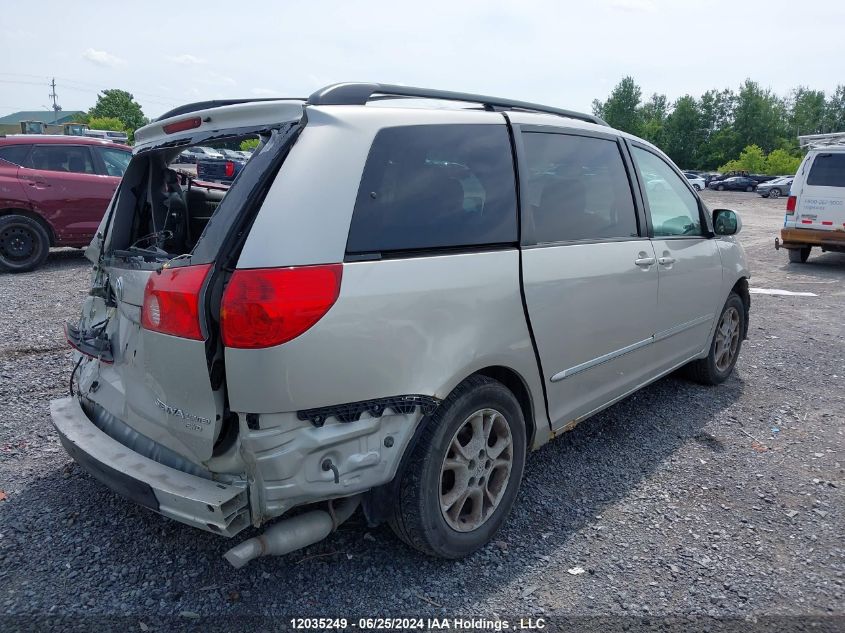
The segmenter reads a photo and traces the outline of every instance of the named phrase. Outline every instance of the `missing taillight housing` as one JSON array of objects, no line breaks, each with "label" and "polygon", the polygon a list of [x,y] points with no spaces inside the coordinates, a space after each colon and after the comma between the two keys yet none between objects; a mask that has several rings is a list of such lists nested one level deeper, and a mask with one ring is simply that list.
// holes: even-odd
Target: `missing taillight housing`
[{"label": "missing taillight housing", "polygon": [[200,117],[194,117],[185,119],[172,123],[164,125],[162,130],[167,134],[171,134],[200,127],[202,121]]},{"label": "missing taillight housing", "polygon": [[796,208],[797,198],[796,196],[789,196],[787,200],[786,210],[788,214],[793,214]]},{"label": "missing taillight housing", "polygon": [[147,330],[189,339],[203,340],[199,316],[199,300],[202,287],[211,265],[205,264],[164,269],[159,273],[153,273],[149,278],[145,287],[141,318],[141,325]]},{"label": "missing taillight housing", "polygon": [[329,311],[339,296],[343,268],[342,264],[320,265],[264,269],[242,269],[234,271],[223,294],[220,317],[222,339],[225,346],[231,348],[254,349],[276,346],[296,338],[313,326]]}]

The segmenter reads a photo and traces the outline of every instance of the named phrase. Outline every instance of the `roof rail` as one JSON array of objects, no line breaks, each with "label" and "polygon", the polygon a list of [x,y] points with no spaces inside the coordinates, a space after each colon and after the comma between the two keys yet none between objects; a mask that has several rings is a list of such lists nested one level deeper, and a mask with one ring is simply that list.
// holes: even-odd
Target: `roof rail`
[{"label": "roof rail", "polygon": [[387,84],[350,82],[330,85],[315,92],[308,98],[307,105],[364,105],[376,95],[456,101],[480,104],[490,110],[502,109],[509,110],[520,110],[552,114],[596,124],[607,126],[606,122],[597,116],[533,103],[475,94]]},{"label": "roof rail", "polygon": [[224,106],[241,104],[255,102],[260,102],[286,100],[297,100],[304,101],[304,98],[272,97],[267,98],[254,98],[211,100],[191,103],[183,105],[166,112],[155,119],[154,121],[161,121],[176,116],[202,110]]}]

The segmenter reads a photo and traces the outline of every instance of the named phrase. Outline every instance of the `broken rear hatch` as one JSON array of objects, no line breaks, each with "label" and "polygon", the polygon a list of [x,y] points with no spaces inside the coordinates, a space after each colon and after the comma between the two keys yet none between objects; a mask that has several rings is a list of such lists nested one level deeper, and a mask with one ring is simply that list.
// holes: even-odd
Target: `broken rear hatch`
[{"label": "broken rear hatch", "polygon": [[[178,110],[138,131],[132,160],[87,255],[93,262],[92,285],[78,321],[67,325],[68,342],[80,352],[71,382],[90,417],[113,436],[139,434],[197,464],[206,465],[233,444],[237,420],[227,409],[224,360],[217,325],[220,293],[254,214],[302,125],[303,102],[282,100],[234,104],[188,112]],[[231,187],[199,182],[172,162],[181,151],[195,144],[236,143],[245,138],[258,138],[260,144]]]}]

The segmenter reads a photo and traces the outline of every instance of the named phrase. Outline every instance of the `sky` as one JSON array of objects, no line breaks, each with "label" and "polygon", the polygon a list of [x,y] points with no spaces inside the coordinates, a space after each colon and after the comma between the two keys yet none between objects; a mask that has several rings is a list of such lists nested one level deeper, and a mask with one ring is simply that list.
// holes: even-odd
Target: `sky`
[{"label": "sky", "polygon": [[645,98],[657,91],[673,100],[685,94],[698,96],[710,88],[736,88],[749,77],[784,97],[799,84],[832,93],[838,83],[845,83],[845,38],[834,36],[845,31],[845,3],[840,0],[583,0],[579,2],[544,0],[424,0],[276,1],[104,2],[90,0],[68,12],[68,4],[47,0],[38,4],[43,19],[29,19],[17,8],[0,28],[0,115],[49,107],[49,80],[55,76],[59,103],[64,110],[87,110],[95,103],[98,90],[117,87],[131,92],[151,119],[178,105],[212,98],[304,96],[327,84],[343,81],[374,81],[488,94],[589,112],[594,98],[605,99],[620,78],[630,74],[641,87]]}]

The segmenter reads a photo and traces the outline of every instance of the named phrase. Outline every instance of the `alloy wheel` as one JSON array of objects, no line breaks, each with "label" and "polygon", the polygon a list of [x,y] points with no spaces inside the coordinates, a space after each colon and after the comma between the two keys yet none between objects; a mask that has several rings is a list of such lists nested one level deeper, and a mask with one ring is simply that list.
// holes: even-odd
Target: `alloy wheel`
[{"label": "alloy wheel", "polygon": [[440,507],[446,523],[453,529],[460,532],[473,531],[485,523],[498,507],[503,497],[509,481],[514,459],[513,440],[509,426],[503,414],[494,409],[486,408],[472,413],[458,428],[451,441],[441,467],[440,480]]},{"label": "alloy wheel", "polygon": [[735,307],[731,306],[724,311],[717,327],[715,338],[714,360],[717,370],[724,373],[731,365],[736,355],[739,346],[740,336],[740,316],[738,311]]}]

